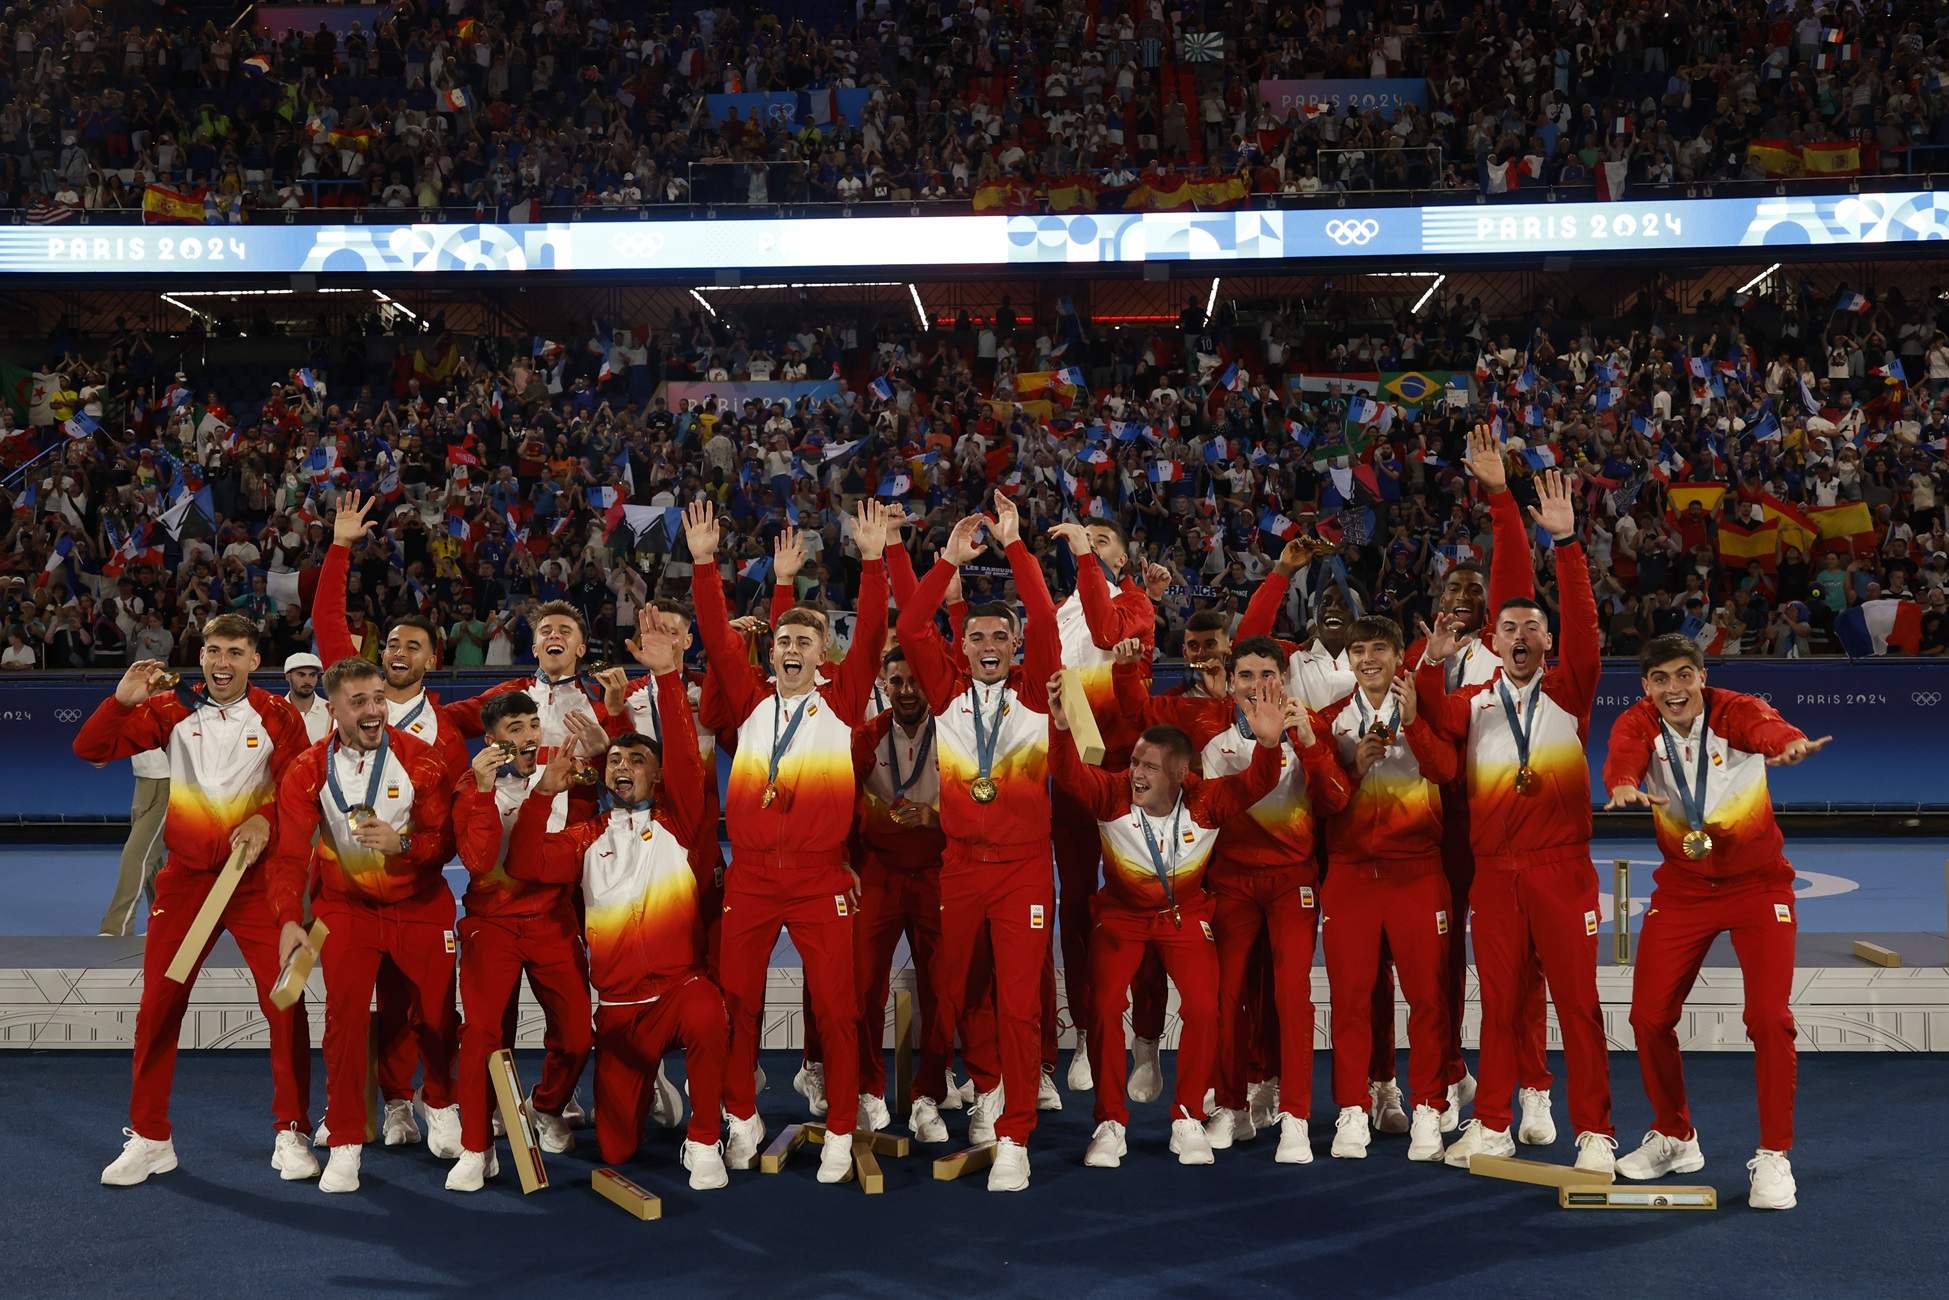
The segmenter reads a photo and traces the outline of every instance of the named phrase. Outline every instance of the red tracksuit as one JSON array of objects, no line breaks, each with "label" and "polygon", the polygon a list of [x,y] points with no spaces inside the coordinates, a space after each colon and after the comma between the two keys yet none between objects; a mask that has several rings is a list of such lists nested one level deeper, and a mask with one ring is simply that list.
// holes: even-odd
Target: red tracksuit
[{"label": "red tracksuit", "polygon": [[[131,708],[110,697],[83,724],[72,743],[76,756],[99,765],[155,748],[166,748],[172,772],[163,832],[168,858],[155,880],[134,1038],[129,1128],[154,1142],[171,1139],[169,1105],[181,1025],[196,977],[179,984],[164,976],[230,852],[230,835],[253,815],[264,814],[276,830],[277,810],[272,802],[277,780],[306,749],[304,721],[284,699],[252,687],[240,700],[224,708],[203,702],[200,692],[188,693],[197,707],[183,703],[183,692],[162,692]],[[267,904],[267,870],[260,864],[245,872],[218,926],[232,935],[251,970],[269,1032],[275,1128],[309,1132],[309,1022],[302,997],[291,1009],[279,1011],[267,997],[279,974],[278,931]]]},{"label": "red tracksuit", "polygon": [[[378,973],[375,1022],[382,1055],[377,1069],[382,1094],[387,1101],[410,1099],[413,1091],[412,1078],[419,1059],[417,1036],[410,1015],[413,987],[390,960],[383,960]],[[313,625],[321,657],[328,666],[342,659],[360,657],[360,646],[351,634],[345,615],[350,549],[336,543],[327,549],[320,568],[313,607]],[[387,700],[388,723],[439,750],[456,782],[465,774],[469,759],[462,737],[452,722],[442,725],[445,710],[436,693],[424,687],[414,700]],[[514,1032],[514,1004],[510,1001],[507,1028],[509,1042]]]},{"label": "red tracksuit", "polygon": [[[1221,1027],[1221,970],[1215,941],[1213,899],[1203,889],[1205,869],[1221,831],[1276,788],[1284,763],[1283,750],[1252,742],[1252,753],[1240,771],[1208,779],[1188,775],[1173,813],[1156,818],[1132,806],[1128,776],[1083,765],[1066,730],[1052,738],[1049,762],[1057,784],[1068,791],[1097,823],[1105,872],[1104,886],[1095,899],[1091,938],[1092,984],[1097,1000],[1090,1041],[1097,1096],[1093,1119],[1129,1123],[1125,1097],[1126,1057],[1121,1033],[1130,981],[1149,951],[1155,950],[1179,994],[1182,1025],[1172,1117],[1202,1119]],[[1162,880],[1150,845],[1164,858]]]},{"label": "red tracksuit", "polygon": [[1465,745],[1473,853],[1477,871],[1472,893],[1472,920],[1483,1017],[1476,1115],[1489,1130],[1507,1130],[1518,1073],[1519,1043],[1529,1028],[1523,1017],[1524,988],[1530,961],[1539,959],[1558,1013],[1569,1073],[1570,1112],[1575,1131],[1612,1135],[1607,1047],[1598,1003],[1595,976],[1598,918],[1596,876],[1589,857],[1591,812],[1585,744],[1600,669],[1596,609],[1582,546],[1572,538],[1556,547],[1561,612],[1560,661],[1511,692],[1519,720],[1528,719],[1533,786],[1527,794],[1516,790],[1519,751],[1499,695],[1501,670],[1485,685],[1448,692],[1442,665],[1423,665],[1416,680],[1421,712],[1443,737]]},{"label": "red tracksuit", "polygon": [[[904,932],[912,954],[922,1029],[922,1046],[915,1078],[922,1080],[944,1079],[955,1033],[937,1012],[935,968],[941,933],[941,868],[946,840],[938,826],[904,826],[892,819],[892,809],[904,803],[939,808],[940,780],[933,748],[936,725],[931,717],[910,736],[888,710],[871,719],[855,736],[854,759],[862,790],[856,825],[853,863],[861,881],[855,936],[855,981],[859,996],[862,1093],[884,1097],[887,1088],[882,1044],[893,954]],[[912,783],[896,789],[896,768],[899,781]]]},{"label": "red tracksuit", "polygon": [[[954,571],[942,562],[929,571],[899,618],[898,637],[934,715],[941,826],[946,840],[940,877],[941,929],[935,966],[935,992],[942,1031],[960,1029],[970,1070],[982,1092],[1004,1084],[1005,1109],[996,1126],[996,1135],[1025,1145],[1034,1129],[1042,1059],[1043,978],[1049,959],[1047,928],[1054,905],[1051,886],[1046,683],[1061,664],[1054,608],[1035,558],[1019,540],[1006,550],[1027,617],[1024,670],[1003,683],[977,685],[967,672],[965,657],[951,655],[932,623]],[[970,787],[979,774],[974,708],[981,708],[984,727],[995,727],[990,775],[999,790],[992,803],[975,803]],[[915,1093],[940,1101],[945,1079],[939,1071],[919,1076]],[[985,1014],[992,987],[994,1018]]]},{"label": "red tracksuit", "polygon": [[[1444,663],[1444,680],[1450,692],[1491,681],[1500,664],[1493,648],[1492,624],[1501,605],[1509,599],[1534,597],[1534,575],[1527,528],[1512,493],[1489,493],[1495,539],[1487,585],[1485,626],[1479,636],[1468,637]],[[1460,776],[1442,789],[1443,824],[1442,862],[1450,893],[1450,914],[1457,926],[1449,946],[1445,988],[1448,1041],[1444,1083],[1458,1083],[1468,1072],[1461,1046],[1469,955],[1465,935],[1469,897],[1475,870],[1469,830],[1469,808],[1466,779]],[[1545,989],[1540,964],[1533,961],[1522,985],[1522,1032],[1518,1044],[1517,1071],[1521,1087],[1548,1092],[1554,1082],[1547,1063]],[[1376,1031],[1371,1078],[1388,1081],[1396,1077],[1391,979],[1384,970],[1377,982],[1374,1014]],[[1409,647],[1405,662],[1419,666],[1425,651],[1425,637]]]},{"label": "red tracksuit", "polygon": [[[1354,784],[1350,800],[1326,825],[1332,860],[1323,890],[1322,935],[1332,993],[1333,1090],[1336,1107],[1364,1106],[1368,1099],[1368,1059],[1374,1038],[1375,984],[1384,951],[1392,955],[1409,1008],[1412,1104],[1446,1110],[1446,997],[1447,949],[1460,938],[1442,869],[1442,787],[1460,771],[1458,752],[1419,716],[1402,728],[1397,710],[1384,702],[1377,714],[1395,733],[1386,753],[1360,779],[1354,776],[1356,750],[1377,716],[1359,691],[1324,714],[1340,762]],[[1392,1039],[1391,989],[1387,1003],[1389,1043]]]},{"label": "red tracksuit", "polygon": [[[700,913],[705,917],[706,931],[705,967],[716,979],[719,924],[723,894],[724,860],[716,831],[721,812],[716,776],[718,736],[696,721],[703,684],[703,674],[686,674],[688,711],[698,734],[700,762],[706,775],[704,785],[706,834],[700,835],[692,845],[692,869],[698,874]],[[647,676],[629,684],[625,700],[628,729],[654,738],[661,744],[664,734],[653,680]]]},{"label": "red tracksuit", "polygon": [[[769,958],[781,930],[790,929],[827,1051],[828,1132],[839,1137],[851,1132],[856,1118],[859,1059],[847,842],[858,792],[852,757],[852,729],[860,725],[879,668],[873,650],[883,642],[888,604],[885,565],[877,559],[864,562],[854,642],[866,652],[849,654],[836,674],[805,695],[783,700],[749,661],[744,643],[730,625],[720,578],[711,564],[693,570],[693,599],[711,678],[703,721],[719,734],[734,726],[739,737],[724,807],[733,850],[721,913],[720,974],[731,1027],[724,1105],[739,1120],[756,1114],[754,1075]],[[665,712],[665,726],[675,731],[675,708]]]},{"label": "red tracksuit", "polygon": [[[458,928],[460,944],[459,984],[465,1018],[461,1027],[456,1091],[461,1108],[463,1145],[470,1151],[485,1152],[492,1137],[487,1062],[496,1050],[511,1044],[503,1025],[524,971],[545,1013],[547,1052],[534,1096],[535,1109],[558,1116],[571,1097],[593,1046],[587,964],[572,894],[563,886],[530,884],[511,877],[507,868],[508,847],[516,818],[541,772],[503,776],[486,792],[468,775],[455,795],[453,814],[456,842],[470,879]],[[568,819],[567,793],[557,797],[561,821]]]},{"label": "red tracksuit", "polygon": [[[1117,709],[1111,650],[1131,637],[1143,641],[1147,661],[1155,638],[1155,611],[1142,585],[1126,575],[1113,591],[1105,565],[1093,555],[1076,557],[1077,586],[1056,612],[1063,666],[1077,671],[1105,744],[1104,769],[1123,770],[1142,727]],[[1055,791],[1052,806],[1052,827],[1059,896],[1060,933],[1067,999],[1072,1021],[1078,1029],[1087,1026],[1094,1004],[1088,943],[1093,926],[1091,899],[1099,886],[1100,842],[1092,819],[1062,790]],[[1166,997],[1162,973],[1154,965],[1135,990],[1135,1034],[1154,1040],[1162,1035]],[[1046,684],[1032,681],[1029,690],[1039,695]]]},{"label": "red tracksuit", "polygon": [[1689,827],[1653,703],[1640,699],[1613,726],[1603,776],[1606,789],[1640,782],[1668,801],[1653,814],[1662,858],[1636,956],[1631,1017],[1644,1085],[1654,1109],[1654,1130],[1677,1139],[1693,1135],[1675,1026],[1709,948],[1718,933],[1729,932],[1743,975],[1747,1035],[1754,1046],[1761,1147],[1784,1152],[1792,1147],[1796,1077],[1795,1024],[1789,1005],[1795,950],[1794,876],[1770,802],[1765,761],[1805,736],[1758,697],[1707,687],[1705,715],[1683,735],[1674,734],[1684,783],[1696,790],[1698,745],[1703,742],[1707,759],[1704,823],[1713,845],[1704,859],[1689,859],[1680,847]]},{"label": "red tracksuit", "polygon": [[[382,960],[390,959],[413,988],[413,1012],[424,1069],[422,1099],[432,1109],[450,1105],[458,1017],[455,1012],[455,903],[441,873],[454,850],[450,772],[439,751],[394,728],[386,728],[388,748],[374,778],[379,755],[346,749],[336,731],[295,759],[279,781],[277,834],[269,867],[270,901],[278,925],[301,922],[308,881],[316,874],[313,913],[330,927],[321,957],[326,986],[327,1123],[333,1146],[361,1144],[366,1131],[366,1080],[371,1004]],[[359,847],[327,781],[334,770],[347,805],[368,804],[401,834],[414,837],[411,850],[392,856]]]},{"label": "red tracksuit", "polygon": [[[691,849],[696,837],[713,833],[703,796],[706,783],[679,673],[656,678],[659,706],[668,720],[666,756],[653,807],[617,808],[551,832],[552,799],[530,795],[515,818],[507,856],[508,872],[516,879],[560,886],[579,884],[585,918],[589,975],[599,998],[595,1019],[597,1140],[603,1160],[619,1164],[635,1155],[662,1056],[675,1044],[683,1045],[691,1105],[687,1138],[715,1144],[721,1132],[720,1102],[731,1035],[723,996],[704,970],[704,921]],[[751,1071],[746,1066],[744,1092],[751,1094]]]}]

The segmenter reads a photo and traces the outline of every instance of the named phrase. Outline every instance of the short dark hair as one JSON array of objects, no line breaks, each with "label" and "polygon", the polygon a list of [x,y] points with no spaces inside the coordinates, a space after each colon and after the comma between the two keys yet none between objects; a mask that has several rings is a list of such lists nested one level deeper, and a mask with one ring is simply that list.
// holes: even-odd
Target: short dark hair
[{"label": "short dark hair", "polygon": [[1283,665],[1287,659],[1280,642],[1269,636],[1252,636],[1237,642],[1231,648],[1228,667],[1235,672],[1242,658],[1253,656],[1267,658],[1276,665]]},{"label": "short dark hair", "polygon": [[1168,756],[1181,759],[1188,763],[1194,753],[1190,738],[1185,731],[1177,727],[1168,725],[1158,725],[1146,729],[1139,737],[1139,743],[1148,743],[1164,750]]},{"label": "short dark hair", "polygon": [[661,762],[662,752],[660,743],[654,738],[639,732],[631,731],[612,738],[609,742],[609,748],[635,748],[648,751]]},{"label": "short dark hair", "polygon": [[1404,636],[1398,623],[1390,617],[1379,615],[1367,615],[1354,619],[1350,625],[1348,639],[1350,644],[1368,641],[1386,641],[1398,651],[1405,648]]},{"label": "short dark hair", "polygon": [[1128,535],[1124,527],[1119,522],[1105,518],[1093,518],[1084,522],[1085,529],[1101,527],[1111,531],[1121,545],[1128,546]]},{"label": "short dark hair", "polygon": [[774,626],[774,631],[793,625],[815,628],[823,637],[831,635],[830,621],[823,611],[815,607],[803,603],[793,606],[780,614]]},{"label": "short dark hair", "polygon": [[1185,630],[1186,634],[1219,631],[1230,631],[1230,618],[1220,610],[1207,608],[1198,610],[1186,621]]},{"label": "short dark hair", "polygon": [[1653,637],[1643,646],[1638,656],[1638,663],[1641,677],[1647,676],[1654,667],[1677,660],[1683,660],[1695,668],[1705,668],[1705,656],[1695,640],[1682,634],[1669,633]]},{"label": "short dark hair", "polygon": [[402,628],[410,628],[421,631],[427,636],[429,644],[437,655],[442,643],[441,633],[429,618],[419,614],[408,614],[391,620],[388,630],[388,635]]},{"label": "short dark hair", "polygon": [[538,707],[529,695],[521,691],[509,691],[491,696],[482,707],[479,721],[483,730],[490,730],[505,718],[538,713]]},{"label": "short dark hair", "polygon": [[688,620],[694,617],[690,604],[675,597],[665,596],[652,597],[647,603],[646,607],[657,611],[682,617]]},{"label": "short dark hair", "polygon": [[1524,609],[1533,610],[1539,613],[1546,613],[1543,606],[1534,599],[1530,597],[1519,596],[1510,598],[1502,602],[1497,609],[1497,615],[1512,609]]},{"label": "short dark hair", "polygon": [[882,672],[888,670],[896,663],[907,662],[907,657],[903,649],[898,646],[894,646],[883,655],[881,665]]},{"label": "short dark hair", "polygon": [[542,603],[534,610],[530,619],[531,626],[537,626],[544,618],[555,615],[571,618],[576,624],[586,644],[588,637],[588,629],[586,621],[580,609],[568,601],[558,599]]},{"label": "short dark hair", "polygon": [[351,682],[382,677],[381,672],[375,663],[355,655],[342,658],[333,663],[325,672],[322,684],[328,697],[336,692],[340,685]]},{"label": "short dark hair", "polygon": [[1012,632],[1020,629],[1020,621],[1014,608],[1003,602],[986,602],[970,607],[963,624],[964,629],[977,618],[999,618],[1005,620],[1009,625]]},{"label": "short dark hair", "polygon": [[1458,573],[1472,573],[1486,581],[1486,574],[1481,564],[1473,560],[1462,560],[1451,564],[1441,580],[1444,585],[1454,575]]},{"label": "short dark hair", "polygon": [[240,640],[246,643],[254,650],[259,646],[260,631],[256,623],[244,615],[236,613],[222,613],[211,618],[204,625],[201,631],[202,638],[206,641],[213,639]]}]

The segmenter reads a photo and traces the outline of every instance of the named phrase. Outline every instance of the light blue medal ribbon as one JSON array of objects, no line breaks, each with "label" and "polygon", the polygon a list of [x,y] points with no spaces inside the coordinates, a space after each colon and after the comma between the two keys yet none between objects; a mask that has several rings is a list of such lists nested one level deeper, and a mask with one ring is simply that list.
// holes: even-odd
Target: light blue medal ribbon
[{"label": "light blue medal ribbon", "polygon": [[423,691],[420,701],[408,712],[396,722],[392,724],[402,730],[410,730],[412,725],[426,709],[430,699]]},{"label": "light blue medal ribbon", "polygon": [[1164,890],[1175,927],[1182,928],[1181,911],[1176,903],[1172,875],[1177,860],[1183,803],[1181,796],[1173,813],[1169,838],[1172,849],[1171,863],[1167,866],[1163,853],[1150,828],[1148,816],[1140,809],[1134,809],[1157,876]]},{"label": "light blue medal ribbon", "polygon": [[816,695],[813,691],[800,704],[781,734],[780,729],[783,707],[780,698],[774,693],[774,735],[769,760],[767,783],[761,799],[761,807],[769,808],[777,797],[777,780],[782,758],[789,748]]},{"label": "light blue medal ribbon", "polygon": [[355,831],[362,820],[351,817],[355,807],[376,816],[376,801],[383,784],[386,761],[389,752],[390,730],[382,732],[381,742],[373,757],[373,765],[364,799],[361,805],[348,804],[338,776],[335,759],[342,746],[339,737],[334,736],[326,765],[328,790],[338,810],[347,817],[348,824]]},{"label": "light blue medal ribbon", "polygon": [[984,729],[982,710],[978,687],[971,683],[970,692],[978,774],[969,787],[970,796],[975,802],[984,804],[992,802],[997,796],[997,787],[991,775],[1002,726],[1002,716],[1006,710],[1006,686],[999,686],[997,693],[997,704],[992,729]]},{"label": "light blue medal ribbon", "polygon": [[1661,716],[1660,727],[1673,782],[1679,795],[1689,828],[1682,840],[1682,849],[1688,859],[1701,860],[1712,852],[1712,838],[1705,828],[1706,791],[1709,762],[1706,728],[1707,717],[1702,713],[1697,723],[1699,751],[1696,763],[1696,784],[1688,780],[1682,765],[1676,736]]},{"label": "light blue medal ribbon", "polygon": [[1535,714],[1541,695],[1541,684],[1537,683],[1523,716],[1519,719],[1517,706],[1505,680],[1498,679],[1498,693],[1516,745],[1519,767],[1515,783],[1518,793],[1530,793],[1535,784],[1535,775],[1529,764],[1531,732]]},{"label": "light blue medal ribbon", "polygon": [[[1378,710],[1372,710],[1366,705],[1364,695],[1360,690],[1356,689],[1354,696],[1358,712],[1360,733],[1363,737],[1371,731],[1370,716],[1378,719]],[[1399,734],[1400,726],[1400,708],[1397,701],[1393,709],[1392,717],[1385,722],[1390,742],[1394,736]],[[1526,755],[1526,737],[1520,748]]]},{"label": "light blue medal ribbon", "polygon": [[888,743],[893,793],[896,801],[904,800],[905,792],[915,783],[924,767],[934,739],[934,719],[930,716],[926,723],[917,749],[913,769],[903,777],[900,770],[898,751],[899,728],[896,723],[889,727]]}]

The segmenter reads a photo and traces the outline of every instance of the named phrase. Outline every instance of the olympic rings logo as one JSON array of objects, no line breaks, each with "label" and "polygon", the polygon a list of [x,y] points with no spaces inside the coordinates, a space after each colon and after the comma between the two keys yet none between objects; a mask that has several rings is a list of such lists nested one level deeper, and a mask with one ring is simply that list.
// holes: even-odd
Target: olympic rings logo
[{"label": "olympic rings logo", "polygon": [[1335,219],[1327,222],[1324,228],[1326,235],[1342,246],[1366,244],[1377,236],[1380,230],[1380,224],[1373,219],[1347,220]]},{"label": "olympic rings logo", "polygon": [[1942,700],[1942,693],[1934,691],[1919,691],[1912,693],[1912,702],[1918,706],[1927,707],[1934,707],[1940,704]]},{"label": "olympic rings logo", "polygon": [[81,721],[82,715],[81,711],[77,709],[56,709],[55,714],[56,721],[67,723],[77,723]]},{"label": "olympic rings logo", "polygon": [[1755,692],[1755,697],[1766,703],[1770,704],[1773,699],[1772,693],[1767,691]]}]

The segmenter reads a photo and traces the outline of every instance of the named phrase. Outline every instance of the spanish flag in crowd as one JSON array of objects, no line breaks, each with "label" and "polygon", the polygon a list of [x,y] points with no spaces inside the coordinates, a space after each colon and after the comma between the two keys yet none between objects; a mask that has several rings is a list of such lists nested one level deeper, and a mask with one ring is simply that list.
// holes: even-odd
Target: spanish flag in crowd
[{"label": "spanish flag in crowd", "polygon": [[1779,524],[1781,545],[1797,547],[1803,554],[1810,554],[1819,535],[1819,525],[1804,509],[1767,493],[1760,498],[1764,520]]},{"label": "spanish flag in crowd", "polygon": [[180,223],[201,224],[205,223],[204,187],[180,190],[150,182],[145,186],[143,202],[143,218],[146,223]]},{"label": "spanish flag in crowd", "polygon": [[1677,515],[1685,514],[1693,501],[1698,501],[1708,516],[1717,509],[1726,491],[1725,484],[1710,483],[1706,484],[1672,484],[1667,489],[1672,512]]},{"label": "spanish flag in crowd", "polygon": [[1863,148],[1853,141],[1823,141],[1797,144],[1790,140],[1774,138],[1755,140],[1748,145],[1747,158],[1771,177],[1791,177],[1805,175],[1837,176],[1859,174],[1864,170]]},{"label": "spanish flag in crowd", "polygon": [[1864,502],[1852,501],[1829,507],[1814,507],[1807,512],[1816,524],[1820,538],[1824,541],[1845,541],[1851,550],[1859,543],[1873,544],[1876,535],[1872,513]]},{"label": "spanish flag in crowd", "polygon": [[1781,525],[1771,521],[1756,527],[1745,527],[1728,521],[1720,524],[1718,530],[1718,551],[1721,561],[1729,567],[1743,569],[1749,562],[1758,561],[1766,571],[1772,572],[1777,566]]}]

